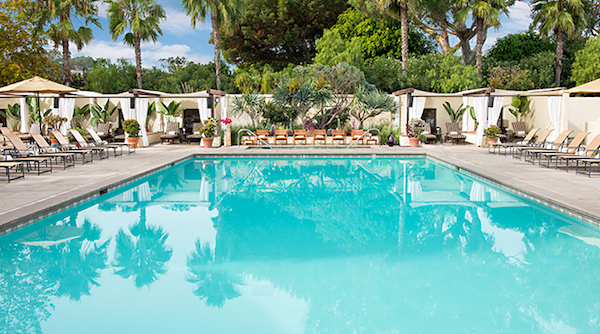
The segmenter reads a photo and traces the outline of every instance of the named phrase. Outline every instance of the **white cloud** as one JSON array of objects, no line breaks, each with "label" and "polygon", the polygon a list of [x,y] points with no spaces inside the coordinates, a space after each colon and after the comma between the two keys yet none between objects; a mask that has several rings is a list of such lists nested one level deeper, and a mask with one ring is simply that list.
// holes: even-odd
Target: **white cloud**
[{"label": "white cloud", "polygon": [[[192,49],[187,45],[178,44],[166,45],[160,43],[142,43],[142,63],[143,67],[148,68],[155,66],[159,66],[158,60],[162,58],[175,57],[184,57],[189,60],[198,63],[209,63],[213,58],[213,56],[200,54],[196,53],[192,53]],[[78,52],[72,44],[72,57],[83,56],[89,56],[95,58],[107,58],[114,62],[120,58],[125,58],[130,60],[135,65],[135,56],[134,49],[120,42],[107,41],[101,40],[95,40]]]},{"label": "white cloud", "polygon": [[98,16],[103,18],[107,18],[107,11],[110,5],[108,3],[102,2],[98,4],[99,11]]},{"label": "white cloud", "polygon": [[[186,15],[185,13],[180,10],[169,7],[165,7],[166,14],[167,20],[161,24],[162,31],[169,33],[179,35],[183,35],[191,33],[194,30],[191,25],[191,18]],[[204,23],[197,23],[196,30],[205,31],[211,31],[211,27],[208,20]]]},{"label": "white cloud", "polygon": [[531,16],[531,11],[529,3],[522,1],[518,1],[511,7],[508,19],[503,20],[502,25],[500,29],[506,33],[503,34],[514,33],[521,31],[528,30],[530,25],[532,21]]}]

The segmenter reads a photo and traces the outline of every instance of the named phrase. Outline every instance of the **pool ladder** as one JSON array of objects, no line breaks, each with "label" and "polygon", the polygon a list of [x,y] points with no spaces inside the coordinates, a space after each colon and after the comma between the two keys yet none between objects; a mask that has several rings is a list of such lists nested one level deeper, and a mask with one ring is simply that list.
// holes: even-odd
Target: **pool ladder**
[{"label": "pool ladder", "polygon": [[260,138],[252,131],[244,128],[245,129],[240,129],[238,132],[237,143],[239,147],[240,143],[240,136],[242,132],[246,132],[250,134],[253,137],[257,139],[261,142],[265,144],[270,149],[272,149],[272,146]]}]

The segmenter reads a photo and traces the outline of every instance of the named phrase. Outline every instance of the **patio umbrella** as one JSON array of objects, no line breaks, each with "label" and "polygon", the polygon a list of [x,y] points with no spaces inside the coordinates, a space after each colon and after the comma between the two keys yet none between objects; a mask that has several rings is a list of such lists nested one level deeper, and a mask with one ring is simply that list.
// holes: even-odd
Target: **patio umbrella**
[{"label": "patio umbrella", "polygon": [[52,81],[47,79],[44,79],[38,76],[34,76],[33,78],[28,79],[8,85],[4,87],[0,88],[0,93],[35,93],[37,98],[38,106],[38,111],[41,121],[41,113],[39,99],[39,93],[64,93],[75,92],[78,90]]},{"label": "patio umbrella", "polygon": [[38,246],[46,248],[63,242],[83,236],[84,230],[78,227],[68,226],[50,225],[15,240],[15,242],[21,243],[30,246]]}]

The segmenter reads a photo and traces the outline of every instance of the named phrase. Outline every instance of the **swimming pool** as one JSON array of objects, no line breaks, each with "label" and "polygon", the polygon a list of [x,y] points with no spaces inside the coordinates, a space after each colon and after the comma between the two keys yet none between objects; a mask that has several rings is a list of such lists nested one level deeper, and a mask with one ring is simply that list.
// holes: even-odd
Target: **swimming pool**
[{"label": "swimming pool", "polygon": [[238,159],[192,159],[1,237],[0,242],[0,332],[87,333],[335,333],[487,333],[498,332],[543,333],[595,332],[599,331],[600,235],[597,228],[428,159],[367,158],[349,159],[242,158]]}]

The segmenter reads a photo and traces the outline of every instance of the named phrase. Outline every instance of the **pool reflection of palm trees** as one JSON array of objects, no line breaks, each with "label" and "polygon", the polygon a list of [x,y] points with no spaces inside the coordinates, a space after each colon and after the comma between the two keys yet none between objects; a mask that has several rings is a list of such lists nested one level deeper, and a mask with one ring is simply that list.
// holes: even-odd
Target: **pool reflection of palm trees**
[{"label": "pool reflection of palm trees", "polygon": [[196,243],[196,248],[195,252],[188,256],[187,263],[188,274],[187,281],[195,285],[194,294],[199,297],[209,306],[220,308],[223,307],[226,301],[239,297],[240,293],[236,290],[236,285],[242,285],[243,281],[240,275],[231,273],[227,268],[222,258],[216,257],[215,254],[211,249],[208,243],[203,244],[198,240]]},{"label": "pool reflection of palm trees", "polygon": [[157,280],[159,276],[167,272],[166,263],[171,259],[172,253],[171,248],[165,243],[168,237],[168,233],[164,232],[162,228],[158,226],[146,226],[146,218],[145,209],[141,209],[140,219],[137,224],[133,225],[129,229],[131,236],[127,235],[122,229],[118,232],[116,239],[116,247],[115,260],[113,264],[116,274],[126,280],[130,277],[134,277],[134,285],[138,288],[148,286]]}]

